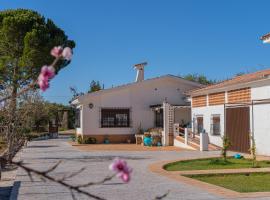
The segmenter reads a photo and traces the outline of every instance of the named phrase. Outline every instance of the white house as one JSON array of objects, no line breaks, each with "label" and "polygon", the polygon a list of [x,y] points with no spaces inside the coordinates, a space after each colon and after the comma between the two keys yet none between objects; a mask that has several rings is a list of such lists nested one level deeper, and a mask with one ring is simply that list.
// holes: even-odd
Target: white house
[{"label": "white house", "polygon": [[191,96],[192,102],[192,108],[193,130],[196,134],[204,130],[208,134],[210,143],[220,146],[222,146],[222,141],[221,136],[226,134],[232,143],[231,150],[242,152],[248,152],[252,143],[251,136],[254,137],[257,149],[257,153],[263,155],[270,155],[270,69],[235,77],[229,80],[202,88],[193,90],[187,93]]},{"label": "white house", "polygon": [[[137,76],[135,82],[124,85],[87,94],[80,96],[71,103],[78,109],[78,125],[76,132],[84,137],[89,137],[96,138],[99,143],[103,143],[106,137],[111,143],[118,143],[127,142],[127,140],[134,141],[135,137],[134,136],[137,132],[139,127],[145,130],[156,127],[160,127],[164,129],[163,145],[172,144],[169,141],[169,135],[172,134],[172,128],[166,126],[169,122],[168,120],[172,120],[181,124],[186,124],[190,123],[191,119],[190,103],[188,102],[184,93],[190,90],[201,87],[201,84],[186,80],[180,77],[171,75],[166,75],[150,79],[144,80],[144,67],[146,63],[135,65],[137,72]],[[168,116],[169,114],[174,115],[169,119]],[[172,105],[169,107],[165,105]],[[174,108],[172,113],[172,108]]]}]

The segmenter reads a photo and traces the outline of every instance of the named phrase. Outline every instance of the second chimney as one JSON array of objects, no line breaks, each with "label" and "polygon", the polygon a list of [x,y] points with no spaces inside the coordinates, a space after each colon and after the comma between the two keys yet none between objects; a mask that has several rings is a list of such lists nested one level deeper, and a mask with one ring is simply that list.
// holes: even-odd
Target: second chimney
[{"label": "second chimney", "polygon": [[137,71],[137,73],[136,77],[135,82],[140,82],[144,80],[144,68],[147,64],[147,62],[142,63],[136,64],[135,63],[134,67]]}]

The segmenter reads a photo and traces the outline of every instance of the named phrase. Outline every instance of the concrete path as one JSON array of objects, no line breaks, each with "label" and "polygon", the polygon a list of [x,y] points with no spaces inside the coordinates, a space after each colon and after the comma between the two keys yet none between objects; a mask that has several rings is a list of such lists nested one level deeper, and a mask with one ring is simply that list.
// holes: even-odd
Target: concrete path
[{"label": "concrete path", "polygon": [[[96,181],[100,180],[109,174],[108,166],[116,156],[126,159],[133,168],[132,178],[131,182],[127,184],[123,184],[120,180],[116,178],[104,185],[91,187],[86,189],[94,194],[101,196],[107,199],[118,200],[145,200],[154,199],[155,196],[165,194],[169,189],[170,192],[166,199],[185,200],[194,199],[199,200],[223,199],[223,197],[211,194],[199,188],[183,183],[178,182],[155,174],[148,170],[148,166],[153,163],[164,160],[168,160],[214,156],[219,154],[219,152],[205,152],[203,153],[195,151],[164,151],[158,152],[130,151],[126,152],[120,151],[94,151],[86,152],[79,150],[67,143],[66,138],[42,141],[35,141],[30,143],[27,148],[22,150],[22,158],[24,162],[39,170],[45,170],[60,160],[64,161],[52,174],[55,176],[60,177],[67,173],[74,172],[82,167],[86,167],[85,171],[69,181],[75,184],[85,183],[91,181]],[[63,187],[51,182],[42,182],[39,178],[34,178],[34,182],[31,182],[25,172],[19,169],[17,173],[15,184],[12,191],[11,199],[28,200],[67,200],[71,199],[70,191]],[[76,194],[77,199],[83,200],[88,198],[82,195]]]}]

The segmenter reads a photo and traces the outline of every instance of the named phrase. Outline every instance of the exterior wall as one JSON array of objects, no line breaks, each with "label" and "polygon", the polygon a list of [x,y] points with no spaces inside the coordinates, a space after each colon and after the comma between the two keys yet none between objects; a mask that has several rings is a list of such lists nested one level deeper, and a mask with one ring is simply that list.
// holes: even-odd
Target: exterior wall
[{"label": "exterior wall", "polygon": [[[268,103],[266,104],[262,104],[254,105],[253,108],[254,112],[253,117],[254,129],[254,135],[257,151],[258,154],[263,155],[270,155],[270,149],[269,145],[270,137],[270,104]],[[270,97],[270,85],[266,85],[259,87],[255,87],[251,89],[251,96],[253,100],[264,99],[269,99]],[[252,126],[252,122],[251,120],[251,124]]]},{"label": "exterior wall", "polygon": [[76,134],[81,135],[82,134],[83,120],[83,113],[82,115],[83,111],[83,106],[77,106],[77,109],[80,109],[80,127],[77,127],[76,130]]},{"label": "exterior wall", "polygon": [[220,105],[225,103],[225,92],[219,92],[221,93],[217,93],[209,94],[208,97],[208,103],[209,101],[208,105],[212,106],[216,105]]},{"label": "exterior wall", "polygon": [[177,109],[177,107],[174,111],[174,123],[177,123],[182,124],[183,121],[186,124],[191,122],[191,109],[189,108],[183,108]]},{"label": "exterior wall", "polygon": [[200,96],[192,97],[192,107],[200,107],[207,106],[207,96],[205,95]]},{"label": "exterior wall", "polygon": [[[222,146],[222,141],[221,136],[225,135],[224,134],[224,105],[218,105],[214,106],[200,107],[192,108],[192,120],[196,119],[196,116],[203,116],[203,125],[205,130],[209,137],[209,142],[216,145],[221,146]],[[220,115],[220,129],[221,135],[212,135],[210,134],[211,124],[211,116],[213,115]]]},{"label": "exterior wall", "polygon": [[[270,155],[269,140],[270,142],[270,103],[256,104],[256,100],[253,109],[253,115],[252,112],[252,106],[250,106],[250,127],[251,131],[254,130],[254,136],[257,150],[257,154],[262,155]],[[225,93],[225,100],[228,95],[228,102],[250,102],[250,100],[270,99],[270,80],[265,80],[265,81],[257,83],[250,85],[251,89],[239,90],[234,90],[234,93],[239,92],[240,97],[235,97],[235,95],[229,97],[229,93]],[[192,118],[196,118],[196,115],[200,115],[204,117],[204,128],[208,134],[209,132],[210,134],[211,115],[216,114],[220,114],[221,126],[221,134],[224,135],[224,105],[215,105],[217,106],[194,107],[192,109]],[[220,136],[212,136],[209,134],[210,143],[220,146],[222,145],[222,141]]]},{"label": "exterior wall", "polygon": [[[183,92],[195,88],[195,86],[190,84],[183,83],[183,84],[179,81],[169,79],[167,80],[157,80],[159,79],[148,82],[143,82],[109,92],[101,92],[96,95],[87,96],[82,100],[83,108],[82,116],[83,120],[82,129],[82,134],[85,136],[97,136],[120,135],[135,134],[140,124],[143,129],[154,128],[154,112],[150,109],[150,105],[161,104],[166,99],[168,103],[173,104],[185,104]],[[130,108],[131,110],[130,114],[131,118],[131,127],[125,128],[100,128],[100,110],[105,107],[109,107],[111,108],[115,107],[126,108]],[[91,102],[94,106],[91,110],[88,106]]]},{"label": "exterior wall", "polygon": [[251,89],[249,88],[242,88],[240,89],[232,90],[228,91],[228,103],[240,103],[238,102],[245,103],[250,103],[251,99]]}]

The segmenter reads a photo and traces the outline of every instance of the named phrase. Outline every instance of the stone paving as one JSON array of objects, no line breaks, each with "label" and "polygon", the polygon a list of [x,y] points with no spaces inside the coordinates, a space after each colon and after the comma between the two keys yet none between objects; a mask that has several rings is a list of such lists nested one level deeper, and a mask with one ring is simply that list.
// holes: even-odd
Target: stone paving
[{"label": "stone paving", "polygon": [[14,166],[6,166],[6,169],[4,170],[2,170],[2,175],[0,183],[0,200],[8,200],[11,192],[14,181],[16,176],[16,172],[17,168]]},{"label": "stone paving", "polygon": [[[71,146],[65,138],[50,140],[29,142],[29,146],[21,151],[23,161],[36,169],[45,170],[62,159],[61,165],[51,174],[55,176],[60,177],[67,173],[74,172],[82,167],[86,167],[85,171],[77,176],[68,181],[72,183],[77,184],[100,180],[109,174],[108,166],[116,156],[126,159],[133,168],[132,178],[131,182],[127,184],[123,184],[120,180],[116,178],[111,181],[99,186],[87,188],[88,191],[107,199],[118,200],[145,200],[154,199],[155,196],[164,194],[169,190],[169,194],[165,199],[186,200],[196,199],[197,200],[225,199],[221,196],[217,196],[197,187],[160,176],[148,170],[148,166],[153,163],[165,160],[169,160],[206,157],[219,155],[219,152],[179,151],[89,151],[82,151]],[[14,186],[12,191],[11,200],[19,199],[20,200],[67,200],[72,199],[69,190],[57,184],[49,182],[43,182],[38,178],[34,178],[34,182],[31,182],[28,176],[23,170],[19,169],[17,175]],[[76,194],[77,199],[83,200],[88,198],[82,195]],[[263,199],[270,199],[270,198],[260,198]]]}]

